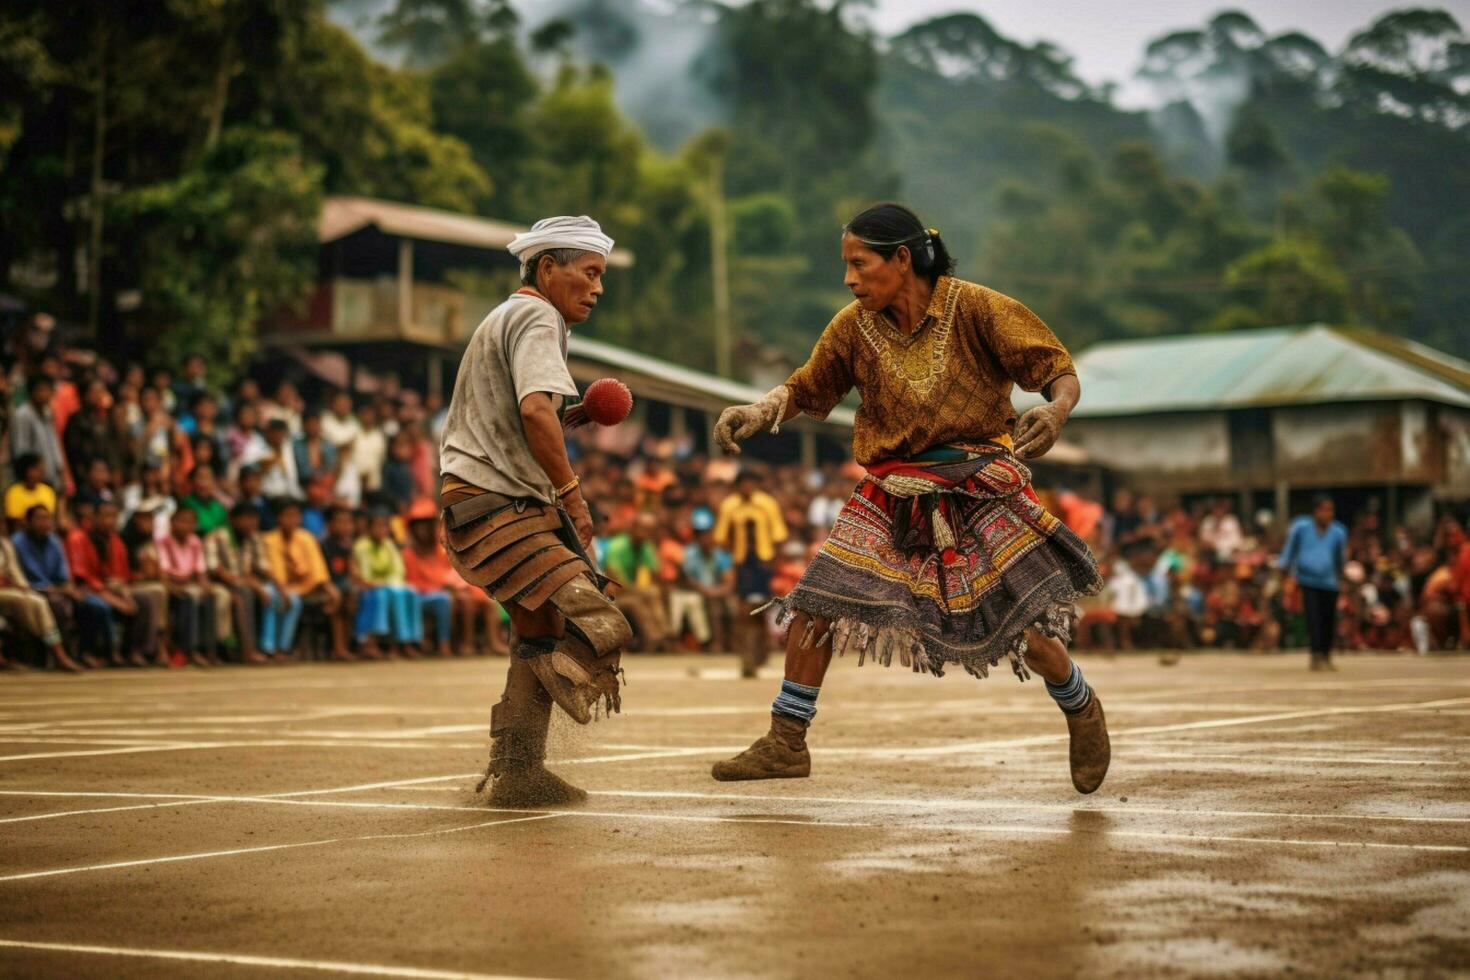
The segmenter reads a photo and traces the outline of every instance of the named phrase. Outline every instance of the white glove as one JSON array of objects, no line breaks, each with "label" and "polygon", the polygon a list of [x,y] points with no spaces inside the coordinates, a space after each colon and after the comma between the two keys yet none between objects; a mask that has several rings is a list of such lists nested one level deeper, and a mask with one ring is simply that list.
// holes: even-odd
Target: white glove
[{"label": "white glove", "polygon": [[764,430],[774,433],[779,432],[779,426],[786,412],[790,391],[785,385],[773,389],[754,404],[728,407],[723,411],[715,425],[713,433],[715,441],[728,453],[733,455],[741,452],[738,443]]}]

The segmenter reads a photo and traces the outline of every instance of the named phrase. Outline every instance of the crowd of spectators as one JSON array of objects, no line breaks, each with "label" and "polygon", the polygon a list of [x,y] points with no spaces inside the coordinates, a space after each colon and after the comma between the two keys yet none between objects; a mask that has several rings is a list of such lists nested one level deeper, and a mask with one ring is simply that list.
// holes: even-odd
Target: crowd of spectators
[{"label": "crowd of spectators", "polygon": [[[174,371],[113,364],[86,351],[22,343],[0,380],[4,457],[11,466],[3,504],[10,534],[0,537],[0,665],[41,664],[72,671],[106,666],[257,664],[308,657],[343,660],[506,653],[507,618],[494,602],[453,573],[437,535],[437,450],[444,402],[381,379],[370,396],[323,388],[310,403],[290,380],[264,390],[249,377],[225,390],[210,385],[204,359],[190,356]],[[634,650],[737,650],[745,673],[757,670],[777,638],[770,618],[750,614],[795,585],[863,471],[852,462],[765,467],[694,453],[692,440],[656,439],[629,423],[617,430],[577,430],[569,446],[597,523],[596,555],[604,570],[623,585],[616,599],[635,629]],[[1118,490],[1107,504],[1043,482],[1042,501],[1093,547],[1107,583],[1102,593],[1078,601],[1076,645],[1099,650],[1164,649],[1167,661],[1192,648],[1280,649],[1306,644],[1300,591],[1276,566],[1287,522],[1262,512],[1242,520],[1228,498],[1182,504]],[[1459,522],[1446,514],[1425,539],[1382,524],[1369,506],[1352,515],[1339,609],[1339,650],[1470,648],[1470,545]]]},{"label": "crowd of spectators", "polygon": [[[1166,662],[1178,659],[1179,651],[1210,647],[1249,650],[1297,649],[1307,645],[1307,627],[1300,584],[1279,566],[1289,522],[1263,510],[1245,519],[1235,513],[1233,498],[1202,499],[1188,506],[1119,489],[1106,507],[1067,491],[1054,495],[1054,511],[1084,536],[1098,556],[1107,585],[1101,594],[1080,601],[1077,646],[1107,650],[1164,649]],[[1470,596],[1470,542],[1454,514],[1442,514],[1431,534],[1416,536],[1403,526],[1384,527],[1378,500],[1372,498],[1347,521],[1347,547],[1338,596],[1336,650],[1425,651],[1470,647],[1470,625],[1466,611]]]}]

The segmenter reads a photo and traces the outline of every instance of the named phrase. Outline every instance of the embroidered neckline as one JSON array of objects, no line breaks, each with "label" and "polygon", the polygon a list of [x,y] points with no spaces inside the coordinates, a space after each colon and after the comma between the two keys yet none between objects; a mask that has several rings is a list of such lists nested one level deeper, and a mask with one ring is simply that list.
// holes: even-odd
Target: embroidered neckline
[{"label": "embroidered neckline", "polygon": [[941,277],[925,317],[936,321],[905,336],[882,316],[859,307],[857,311],[857,322],[860,333],[878,357],[883,370],[901,381],[921,397],[927,397],[931,392],[946,362],[960,290],[953,278]]}]

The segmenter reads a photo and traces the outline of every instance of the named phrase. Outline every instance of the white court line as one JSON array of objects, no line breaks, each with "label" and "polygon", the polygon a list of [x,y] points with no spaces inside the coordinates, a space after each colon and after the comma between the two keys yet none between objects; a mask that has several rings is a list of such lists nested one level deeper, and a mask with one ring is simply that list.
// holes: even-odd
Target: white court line
[{"label": "white court line", "polygon": [[[408,788],[418,784],[478,778],[482,773],[457,774],[316,790],[306,790],[251,796],[238,796],[207,794],[165,794],[0,790],[0,796],[130,799],[147,799],[169,801],[128,806],[25,815],[0,819],[0,824],[27,822],[90,814],[232,802],[312,805],[317,802],[291,799],[297,797]],[[548,761],[552,765],[593,764],[621,761],[680,757],[705,753],[709,750],[676,748],[642,753],[587,757]],[[351,808],[408,809],[443,809],[485,811],[485,807],[456,807],[407,804],[343,803],[334,805]]]},{"label": "white court line", "polygon": [[6,756],[0,756],[0,762],[23,761],[64,758],[99,756],[183,750],[216,747],[208,743],[155,743],[148,745],[140,745],[118,748],[54,752],[31,753]]},{"label": "white court line", "polygon": [[[902,828],[905,832],[919,830],[1029,836],[1037,835],[1072,836],[1077,834],[1170,841],[1182,843],[1241,843],[1298,846],[1358,848],[1463,853],[1470,853],[1470,846],[1371,842],[1354,842],[1310,839],[1266,838],[1219,835],[1202,835],[1112,829],[1102,830],[1080,830],[1031,826],[1007,827],[986,824],[944,823],[940,824],[911,824]],[[829,821],[781,818],[738,818],[710,816],[568,810],[559,812],[564,816],[575,817],[714,823],[757,824],[780,824],[811,828],[832,827],[895,829],[891,823]]]},{"label": "white court line", "polygon": [[[1470,704],[1470,698],[1454,698],[1420,702],[1406,702],[1376,705],[1346,706],[1232,718],[1216,719],[1116,730],[1110,733],[1114,743],[1125,737],[1158,733],[1223,728],[1277,721],[1371,713],[1389,713]],[[1068,740],[1067,733],[914,748],[874,749],[875,757],[890,757],[894,758],[972,754],[1002,748],[1024,747]]]},{"label": "white court line", "polygon": [[154,959],[200,963],[210,963],[296,970],[311,970],[358,975],[410,978],[418,980],[535,980],[528,977],[361,963],[194,951],[131,948],[0,939],[0,947],[43,951]]},{"label": "white court line", "polygon": [[[881,806],[910,809],[931,809],[1069,813],[1096,811],[1124,815],[1139,814],[1178,817],[1200,816],[1237,819],[1354,821],[1441,824],[1470,824],[1470,816],[1435,816],[1267,811],[1100,805],[1074,805],[946,798],[858,798],[815,796],[796,796],[667,791],[593,791],[591,795],[643,798],[693,799]],[[372,801],[331,801],[300,798],[311,791],[306,791],[288,799],[280,795],[258,796],[83,792],[53,792],[0,791],[0,795],[162,800],[166,802],[116,808],[122,810],[228,802],[363,809],[486,812],[517,812],[512,810],[499,811],[482,805],[419,804]],[[19,822],[76,814],[81,815],[109,810],[80,810],[67,813],[31,815],[8,818],[0,823]],[[421,785],[393,787],[400,790],[463,792],[457,787],[430,787]],[[478,773],[447,778],[473,778]],[[319,794],[342,792],[330,789]]]},{"label": "white court line", "polygon": [[641,798],[695,799],[854,805],[925,809],[1042,811],[1067,813],[1092,812],[1163,815],[1176,817],[1201,816],[1232,818],[1298,819],[1470,824],[1470,817],[1439,817],[1399,815],[1306,813],[1242,810],[1219,810],[1190,807],[1176,808],[1144,806],[1078,805],[969,800],[950,798],[859,798],[746,794],[707,792],[653,791],[606,791],[592,790],[590,795]]},{"label": "white court line", "polygon": [[53,869],[0,876],[0,882],[25,880],[123,868],[258,853],[322,846],[339,843],[417,838],[456,833],[492,826],[555,818],[563,814],[543,812],[516,818],[487,821],[456,827],[409,833],[366,835],[271,845],[141,859],[85,866]]}]

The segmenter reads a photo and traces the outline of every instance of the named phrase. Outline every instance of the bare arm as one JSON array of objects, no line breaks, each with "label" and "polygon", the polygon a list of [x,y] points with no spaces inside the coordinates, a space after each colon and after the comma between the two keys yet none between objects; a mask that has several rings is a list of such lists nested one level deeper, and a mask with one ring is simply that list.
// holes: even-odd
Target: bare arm
[{"label": "bare arm", "polygon": [[[571,482],[575,475],[567,456],[562,425],[554,410],[552,396],[545,392],[531,392],[520,403],[520,413],[527,442],[531,453],[554,487],[559,488]],[[578,487],[560,500],[571,517],[584,546],[589,546],[594,532],[589,511]]]}]

